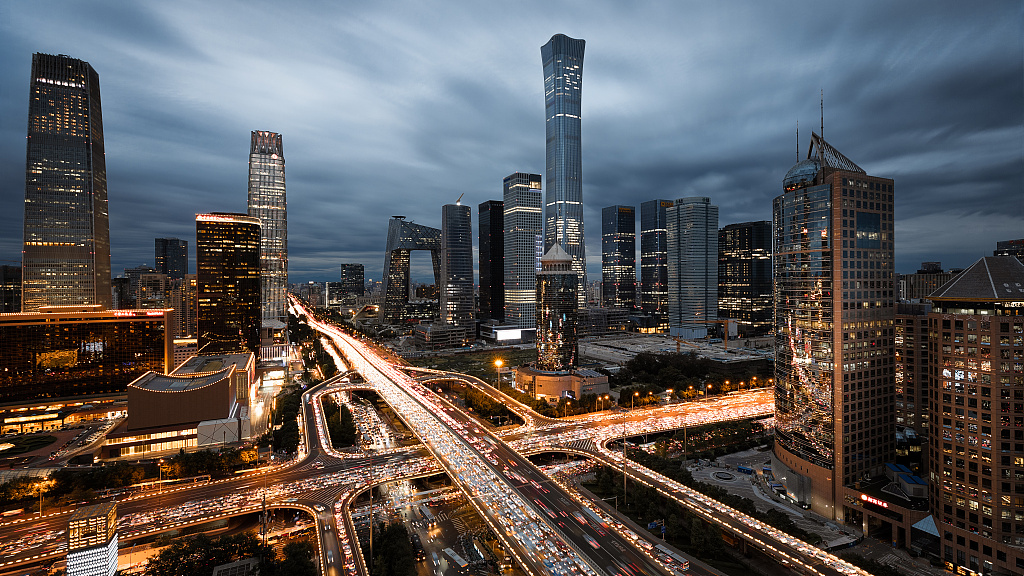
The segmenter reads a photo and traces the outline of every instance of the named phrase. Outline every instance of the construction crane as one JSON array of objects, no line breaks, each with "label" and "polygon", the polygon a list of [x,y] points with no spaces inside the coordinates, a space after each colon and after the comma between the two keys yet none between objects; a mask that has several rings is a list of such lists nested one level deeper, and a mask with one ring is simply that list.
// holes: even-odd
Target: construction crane
[{"label": "construction crane", "polygon": [[[706,320],[705,323],[708,324],[712,323],[724,325],[723,344],[724,349],[728,351],[728,328],[730,322],[736,322],[732,319],[725,319],[723,320]],[[695,348],[699,348],[698,346],[687,341],[679,337],[674,336],[670,336],[676,343],[678,355],[681,351],[680,344],[685,343],[690,346]]]}]

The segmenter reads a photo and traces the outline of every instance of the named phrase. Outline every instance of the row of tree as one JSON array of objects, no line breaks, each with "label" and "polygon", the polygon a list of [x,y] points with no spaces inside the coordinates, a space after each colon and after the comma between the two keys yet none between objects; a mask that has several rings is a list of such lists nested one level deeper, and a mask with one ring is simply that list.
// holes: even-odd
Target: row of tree
[{"label": "row of tree", "polygon": [[363,543],[363,550],[364,558],[372,559],[370,570],[371,576],[405,576],[416,574],[416,562],[415,555],[409,532],[404,524],[400,522],[393,522],[387,525],[377,524],[374,528],[373,545],[373,552],[371,556],[368,541]]},{"label": "row of tree", "polygon": [[357,432],[350,409],[344,404],[339,405],[330,395],[323,395],[321,403],[330,439],[333,447],[338,448],[350,447],[355,444],[357,437]]},{"label": "row of tree", "polygon": [[177,539],[150,560],[145,572],[145,576],[209,576],[216,566],[248,558],[259,558],[258,573],[262,576],[314,576],[317,572],[312,559],[315,555],[315,549],[308,540],[296,540],[285,545],[281,559],[272,546],[264,545],[251,531],[232,535],[225,535],[213,540],[204,534]]}]

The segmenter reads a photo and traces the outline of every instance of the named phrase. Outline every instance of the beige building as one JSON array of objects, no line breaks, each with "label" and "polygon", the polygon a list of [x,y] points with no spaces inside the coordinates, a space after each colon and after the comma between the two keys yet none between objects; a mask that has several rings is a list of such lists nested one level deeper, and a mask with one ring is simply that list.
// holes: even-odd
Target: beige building
[{"label": "beige building", "polygon": [[514,387],[523,392],[529,393],[538,399],[542,399],[552,403],[557,403],[560,398],[567,395],[579,400],[584,394],[605,394],[609,392],[608,377],[594,370],[578,369],[570,371],[547,371],[527,366],[513,369]]}]

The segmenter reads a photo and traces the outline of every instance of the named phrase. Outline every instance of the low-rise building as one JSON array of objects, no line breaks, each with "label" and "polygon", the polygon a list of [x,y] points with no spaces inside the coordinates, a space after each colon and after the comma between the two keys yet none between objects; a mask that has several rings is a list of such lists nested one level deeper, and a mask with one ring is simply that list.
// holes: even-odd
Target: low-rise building
[{"label": "low-rise building", "polygon": [[577,369],[562,371],[552,371],[542,370],[532,366],[521,366],[513,370],[513,384],[519,391],[531,394],[534,398],[544,400],[550,403],[557,403],[560,398],[567,397],[578,399],[585,394],[606,394],[609,390],[608,377],[596,371],[587,369]]},{"label": "low-rise building", "polygon": [[116,503],[111,502],[77,509],[69,519],[67,534],[67,576],[113,576],[117,570],[118,544]]}]

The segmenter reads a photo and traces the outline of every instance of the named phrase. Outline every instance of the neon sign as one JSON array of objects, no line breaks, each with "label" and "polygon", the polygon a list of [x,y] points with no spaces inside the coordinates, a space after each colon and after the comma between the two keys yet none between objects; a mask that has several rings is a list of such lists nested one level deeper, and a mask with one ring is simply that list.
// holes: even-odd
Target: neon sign
[{"label": "neon sign", "polygon": [[863,501],[871,503],[880,506],[887,509],[890,505],[886,502],[869,496],[865,494],[861,494],[861,498]]}]

